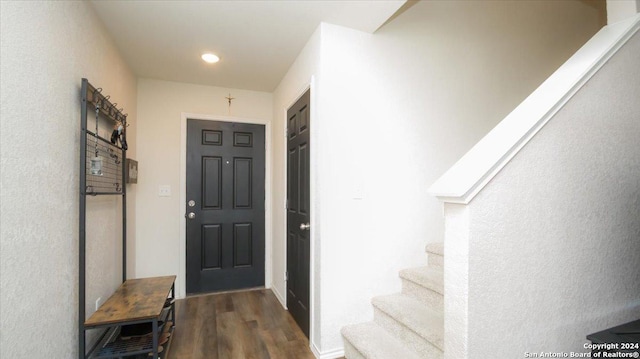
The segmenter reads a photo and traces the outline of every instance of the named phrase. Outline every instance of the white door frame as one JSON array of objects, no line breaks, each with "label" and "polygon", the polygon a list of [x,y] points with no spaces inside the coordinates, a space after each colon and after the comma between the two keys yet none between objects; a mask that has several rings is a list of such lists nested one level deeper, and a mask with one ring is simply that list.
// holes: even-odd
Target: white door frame
[{"label": "white door frame", "polygon": [[181,222],[179,258],[180,257],[177,281],[176,282],[176,298],[182,298],[186,297],[186,219],[184,215],[187,204],[186,201],[186,168],[187,144],[187,119],[227,122],[232,122],[265,125],[265,230],[264,236],[265,240],[265,287],[270,289],[272,274],[272,219],[271,204],[272,200],[271,181],[272,162],[271,157],[272,146],[271,141],[271,125],[269,121],[257,119],[251,119],[225,116],[198,114],[182,112],[181,115],[181,135],[180,174],[180,197],[178,213],[180,214]]}]

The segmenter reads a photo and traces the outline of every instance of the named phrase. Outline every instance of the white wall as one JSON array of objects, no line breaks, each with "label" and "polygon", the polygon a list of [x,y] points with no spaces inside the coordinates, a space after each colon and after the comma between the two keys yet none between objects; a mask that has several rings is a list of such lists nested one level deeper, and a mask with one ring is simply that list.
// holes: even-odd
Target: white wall
[{"label": "white wall", "polygon": [[[322,296],[325,306],[315,305],[316,333],[311,340],[326,352],[341,347],[338,330],[344,323],[369,318],[368,300],[372,295],[397,289],[397,268],[420,262],[424,241],[440,240],[441,225],[423,220],[440,216],[434,205],[422,203],[424,182],[442,170],[505,112],[588,37],[591,28],[581,28],[579,17],[591,24],[592,14],[572,3],[557,5],[562,9],[518,8],[512,5],[421,2],[372,37],[334,27],[326,51],[341,49],[357,57],[374,75],[365,76],[352,59],[353,75],[338,66],[339,53],[322,69],[337,69],[329,78],[335,85],[327,88],[327,106],[320,106],[324,98],[311,99],[320,107],[332,109],[331,115],[315,114],[317,130],[315,161],[327,174],[315,178],[314,252],[328,251],[322,262],[315,265],[316,303]],[[178,273],[181,208],[179,201],[179,119],[182,112],[227,116],[226,96],[230,90],[235,98],[231,116],[278,120],[274,124],[274,212],[274,285],[284,294],[284,259],[276,261],[278,253],[284,254],[283,211],[276,210],[284,201],[284,146],[282,114],[311,80],[312,74],[319,74],[318,33],[274,94],[145,80],[141,80],[136,93],[136,81],[86,2],[1,2],[1,12],[2,119],[1,284],[2,337],[0,357],[20,358],[26,347],[30,356],[71,357],[76,356],[77,248],[77,156],[79,113],[79,81],[83,75],[102,88],[130,114],[129,155],[140,162],[139,184],[129,187],[129,204],[137,209],[129,211],[129,230],[139,238],[130,250],[130,277]],[[87,302],[109,295],[120,279],[116,229],[119,224],[116,200],[104,198],[93,204],[89,215],[108,217],[95,235],[99,258],[92,257]],[[380,152],[377,139],[357,139],[352,148],[346,143],[352,140],[338,133],[347,115],[362,116],[337,95],[353,97],[355,104],[365,104],[372,123],[401,125],[389,133],[405,135],[406,143],[394,137],[389,148],[401,157]],[[394,167],[396,159],[406,164],[420,162],[423,171],[403,168],[398,174],[417,176],[401,182],[412,198],[396,198],[388,193],[391,177],[380,176],[373,161],[357,164],[357,155],[370,153]],[[407,218],[384,217],[384,226],[365,242],[357,227],[372,232],[377,223],[364,218],[378,219],[389,212],[390,203],[406,209]],[[345,160],[364,170],[345,184],[327,177],[331,172],[342,176],[356,172],[340,164],[345,147],[356,151]],[[346,222],[330,213],[344,205],[347,215],[362,209],[361,222]],[[471,134],[451,144],[449,134],[472,126]],[[158,184],[171,185],[173,197],[157,198]],[[344,74],[352,89],[335,88],[337,73]],[[387,237],[401,242],[382,259],[379,253],[388,247]],[[532,53],[512,50],[523,37]],[[461,92],[465,103],[476,98],[479,108],[458,106]],[[320,219],[320,205],[326,200],[328,217]],[[363,42],[356,47],[364,53],[353,54],[349,41]],[[342,278],[341,269],[355,269],[351,277]],[[343,128],[358,129],[361,118]],[[409,240],[392,229],[411,232]],[[414,156],[414,161],[401,160],[402,156]],[[486,87],[498,91],[488,97]],[[506,62],[518,64],[505,71]],[[438,126],[420,124],[438,120]],[[502,11],[515,13],[502,19]],[[136,137],[136,112],[140,120]],[[369,129],[370,133],[379,135],[380,129]],[[320,314],[328,312],[321,326]],[[322,80],[316,79],[319,95]],[[492,16],[474,16],[485,11]],[[327,126],[317,122],[327,117]],[[339,300],[355,296],[345,304]],[[531,31],[513,32],[521,27]],[[47,169],[33,173],[34,167]],[[46,341],[46,346],[30,345]]]},{"label": "white wall", "polygon": [[[1,1],[0,5],[1,41],[0,61],[2,82],[1,87],[0,158],[2,199],[0,204],[1,230],[0,266],[1,276],[0,305],[1,321],[0,358],[77,358],[78,328],[78,176],[80,117],[80,85],[82,76],[87,78],[128,112],[130,121],[129,134],[130,155],[135,155],[136,80],[88,3],[73,1],[41,2],[17,2]],[[87,315],[93,312],[96,298],[101,297],[105,300],[121,282],[120,213],[119,198],[90,198],[88,207],[87,292]],[[135,186],[128,186],[130,208],[135,208]],[[131,240],[136,221],[129,217],[130,235]]]},{"label": "white wall", "polygon": [[606,0],[607,19],[607,23],[611,24],[627,19],[640,12],[640,0]]},{"label": "white wall", "polygon": [[331,25],[323,25],[321,37],[321,68],[317,96],[322,108],[314,123],[320,122],[318,145],[318,198],[321,208],[318,242],[320,246],[321,309],[320,325],[321,341],[317,343],[322,352],[337,352],[343,346],[338,330],[346,324],[369,320],[372,316],[370,298],[400,290],[398,271],[403,268],[425,264],[424,244],[443,239],[442,210],[437,200],[427,195],[427,185],[431,183],[599,29],[600,15],[596,9],[580,2],[419,2],[373,35]]},{"label": "white wall", "polygon": [[[637,97],[640,92],[640,68],[636,65],[640,54],[640,35],[636,34],[505,167],[468,206],[469,277],[469,351],[472,357],[521,357],[524,352],[584,352],[585,335],[637,319],[640,315],[640,152],[638,147],[640,108]],[[510,338],[498,346],[493,345],[495,338]]]},{"label": "white wall", "polygon": [[[185,293],[184,277],[179,276],[184,272],[184,250],[181,244],[184,233],[184,203],[181,203],[181,162],[181,119],[182,113],[200,114],[206,116],[229,117],[229,109],[226,97],[231,93],[233,99],[230,113],[231,117],[271,121],[272,111],[272,94],[268,93],[163,81],[148,79],[138,79],[138,171],[136,253],[137,253],[136,272],[137,277],[146,277],[162,275],[178,275],[175,288],[180,295]],[[158,197],[158,189],[159,185],[169,185],[171,189],[171,197]],[[271,243],[267,243],[267,252]],[[269,230],[268,222],[265,227]]]}]

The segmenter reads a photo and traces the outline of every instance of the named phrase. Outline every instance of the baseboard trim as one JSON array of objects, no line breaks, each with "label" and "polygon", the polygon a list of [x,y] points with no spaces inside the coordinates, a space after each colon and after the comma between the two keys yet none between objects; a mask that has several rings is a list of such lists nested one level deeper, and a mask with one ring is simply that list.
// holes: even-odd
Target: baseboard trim
[{"label": "baseboard trim", "polygon": [[314,355],[317,359],[335,359],[339,358],[344,357],[344,348],[339,348],[332,350],[324,352],[321,352],[313,342],[311,345],[311,350]]},{"label": "baseboard trim", "polygon": [[285,310],[287,310],[286,302],[283,296],[279,292],[274,285],[270,288],[274,294]]}]

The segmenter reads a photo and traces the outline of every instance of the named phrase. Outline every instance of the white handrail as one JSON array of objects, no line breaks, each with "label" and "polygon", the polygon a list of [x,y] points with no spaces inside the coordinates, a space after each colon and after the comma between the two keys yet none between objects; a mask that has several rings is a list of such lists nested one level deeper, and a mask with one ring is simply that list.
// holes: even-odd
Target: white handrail
[{"label": "white handrail", "polygon": [[484,187],[573,96],[640,28],[640,13],[630,19],[609,25],[603,28],[494,128],[429,188],[429,193],[446,202],[468,204]]}]

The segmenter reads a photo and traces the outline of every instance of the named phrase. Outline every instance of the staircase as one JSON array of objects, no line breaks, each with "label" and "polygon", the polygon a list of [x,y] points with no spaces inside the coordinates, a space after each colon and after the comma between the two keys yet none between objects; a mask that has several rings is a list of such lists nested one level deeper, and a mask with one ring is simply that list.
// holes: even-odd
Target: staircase
[{"label": "staircase", "polygon": [[374,321],[347,326],[342,329],[345,348],[345,358],[350,359],[388,359],[392,358],[415,359],[443,359],[444,327],[443,311],[444,305],[443,258],[443,243],[433,243],[426,246],[428,266],[401,270],[399,275],[402,281],[402,292],[397,294],[376,297],[371,300],[374,310]]}]

